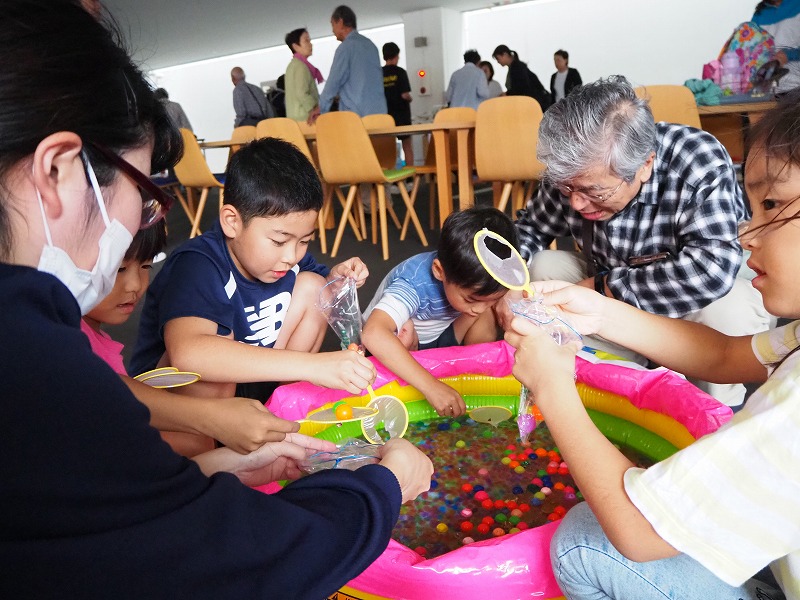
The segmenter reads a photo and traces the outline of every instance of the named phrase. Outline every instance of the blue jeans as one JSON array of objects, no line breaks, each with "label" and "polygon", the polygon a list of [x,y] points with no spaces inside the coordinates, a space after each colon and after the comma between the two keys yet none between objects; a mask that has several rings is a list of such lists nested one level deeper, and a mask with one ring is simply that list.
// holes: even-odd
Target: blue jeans
[{"label": "blue jeans", "polygon": [[696,561],[683,553],[671,558],[639,563],[628,560],[617,551],[605,535],[587,503],[581,503],[570,510],[560,525],[551,543],[551,561],[556,579],[565,596],[571,600],[602,600],[606,599],[629,600],[696,600],[781,600],[785,598],[782,592],[752,578],[740,587],[733,587],[725,583]]}]

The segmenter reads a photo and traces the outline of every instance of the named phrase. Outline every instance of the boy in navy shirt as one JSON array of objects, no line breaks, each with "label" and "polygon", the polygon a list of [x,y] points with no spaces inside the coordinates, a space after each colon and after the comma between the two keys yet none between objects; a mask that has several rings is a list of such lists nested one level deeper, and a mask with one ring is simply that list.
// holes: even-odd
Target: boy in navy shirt
[{"label": "boy in navy shirt", "polygon": [[[202,380],[185,391],[197,395],[232,396],[237,384],[302,380],[359,394],[376,375],[371,362],[353,352],[318,353],[328,325],[325,318],[315,305],[320,290],[327,280],[346,275],[362,284],[369,272],[361,260],[355,257],[328,269],[306,252],[322,205],[321,184],[313,166],[294,145],[268,137],[245,146],[232,157],[226,175],[225,196],[218,223],[208,232],[183,244],[172,253],[148,289],[131,367],[136,374],[165,364],[201,374]],[[237,394],[267,400],[262,387],[247,385],[240,387]]]},{"label": "boy in navy shirt", "polygon": [[458,416],[465,413],[465,404],[458,392],[436,378],[414,360],[409,350],[488,342],[497,340],[497,330],[492,307],[506,294],[506,289],[488,274],[479,261],[474,249],[473,240],[475,233],[485,228],[502,236],[518,248],[517,235],[512,221],[496,208],[475,208],[453,213],[443,223],[438,250],[413,256],[394,268],[381,283],[374,298],[364,313],[365,322],[363,340],[365,347],[393,372],[423,393],[430,404],[443,416]]}]

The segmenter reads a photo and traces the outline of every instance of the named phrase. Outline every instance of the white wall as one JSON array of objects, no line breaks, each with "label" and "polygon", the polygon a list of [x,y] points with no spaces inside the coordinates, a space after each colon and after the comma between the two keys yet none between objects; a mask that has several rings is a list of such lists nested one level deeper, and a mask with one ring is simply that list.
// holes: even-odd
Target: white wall
[{"label": "white wall", "polygon": [[[668,83],[681,84],[687,79],[700,77],[703,64],[714,58],[736,25],[750,18],[756,0],[536,0],[463,13],[463,48],[452,49],[459,56],[466,48],[477,48],[484,59],[491,59],[491,53],[498,44],[505,44],[515,50],[547,87],[554,68],[552,58],[554,51],[562,47],[570,53],[570,65],[578,69],[586,82],[612,74],[623,74],[637,85]],[[240,66],[246,71],[248,81],[256,84],[275,79],[283,72],[291,57],[289,49],[284,46],[152,71],[150,75],[155,85],[166,88],[172,99],[180,103],[187,113],[198,136],[207,140],[228,139],[233,126],[232,89],[229,75],[231,67]],[[311,61],[327,76],[338,42],[331,36],[317,38],[311,31],[314,51]],[[392,40],[401,47],[401,66],[405,66],[405,40],[403,24],[362,31],[379,47]],[[215,173],[224,170],[228,150],[208,150],[207,157]],[[506,69],[495,64],[495,78],[504,84]]]},{"label": "white wall", "polygon": [[[230,70],[237,65],[243,68],[248,82],[259,85],[263,82],[274,80],[283,73],[291,58],[291,53],[287,46],[276,47],[151,71],[149,76],[155,86],[165,88],[173,101],[180,103],[190,120],[196,135],[208,141],[230,139],[235,115],[232,103],[232,84],[230,78]],[[320,69],[325,77],[329,73],[335,51],[340,43],[331,35],[317,39],[312,38],[313,52],[310,62]],[[380,50],[384,43],[394,41],[401,49],[400,65],[404,66],[405,44],[402,23],[365,32]],[[224,172],[228,153],[228,149],[211,149],[206,151],[206,157],[213,172]]]},{"label": "white wall", "polygon": [[[548,89],[550,76],[554,72],[553,53],[560,48],[569,51],[571,66],[577,68],[585,82],[614,74],[623,74],[636,85],[661,84],[682,84],[688,79],[701,77],[702,65],[717,57],[722,46],[737,25],[751,17],[757,0],[538,0],[464,13],[465,46],[477,48],[484,60],[491,60],[491,53],[497,45],[504,44],[515,50]],[[507,69],[495,64],[495,79],[504,85]]]}]

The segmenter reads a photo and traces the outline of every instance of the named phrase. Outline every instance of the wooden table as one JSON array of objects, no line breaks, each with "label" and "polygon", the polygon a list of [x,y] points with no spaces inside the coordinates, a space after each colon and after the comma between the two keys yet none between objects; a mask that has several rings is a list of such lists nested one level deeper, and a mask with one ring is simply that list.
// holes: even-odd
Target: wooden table
[{"label": "wooden table", "polygon": [[[421,134],[432,134],[436,152],[436,170],[440,228],[446,218],[454,209],[453,203],[450,146],[448,136],[449,131],[455,131],[457,136],[457,156],[458,174],[459,208],[464,209],[474,205],[474,192],[472,184],[472,172],[469,162],[469,134],[475,127],[474,122],[447,122],[417,124],[387,128],[378,128],[368,129],[369,136],[389,135],[393,136]],[[311,134],[306,134],[308,140]]]},{"label": "wooden table", "polygon": [[[455,131],[457,136],[457,150],[459,209],[470,208],[474,203],[474,192],[472,184],[472,173],[469,163],[469,134],[475,127],[475,122],[451,122],[449,123],[427,123],[368,129],[369,136],[390,136],[432,134],[436,151],[436,169],[440,227],[446,218],[454,210],[453,201],[450,147],[448,136],[449,131]],[[230,140],[200,142],[200,147],[205,149],[218,148],[228,148],[234,143]],[[304,136],[308,141],[316,140],[316,131],[305,131]]]},{"label": "wooden table", "polygon": [[731,104],[723,104],[712,106],[697,106],[703,130],[707,131],[713,135],[725,146],[734,162],[742,162],[744,158],[744,151],[747,133],[750,124],[756,123],[763,113],[775,107],[777,103],[773,100],[764,100],[766,101]]}]

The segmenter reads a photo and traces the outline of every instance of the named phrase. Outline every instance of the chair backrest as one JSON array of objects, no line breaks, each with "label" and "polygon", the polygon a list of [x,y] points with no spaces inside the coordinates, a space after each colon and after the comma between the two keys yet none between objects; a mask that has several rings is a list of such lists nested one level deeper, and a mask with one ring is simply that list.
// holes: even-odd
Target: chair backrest
[{"label": "chair backrest", "polygon": [[260,121],[257,126],[257,139],[268,137],[274,137],[294,144],[309,160],[313,165],[315,162],[309,147],[297,121],[287,118],[277,117]]},{"label": "chair backrest", "polygon": [[256,126],[250,125],[235,127],[231,135],[231,140],[232,144],[229,152],[232,154],[239,150],[241,146],[256,139]]},{"label": "chair backrest", "polygon": [[176,176],[182,185],[186,187],[195,187],[199,188],[210,187],[222,187],[209,168],[201,149],[192,131],[182,128],[180,130],[183,140],[184,150],[183,155],[178,163],[174,167]]},{"label": "chair backrest", "polygon": [[682,85],[654,85],[634,88],[638,98],[647,99],[656,122],[663,121],[691,126],[700,129],[701,125],[699,114],[694,96],[690,89]]},{"label": "chair backrest", "polygon": [[476,168],[480,178],[487,181],[502,181],[509,182],[539,179],[544,171],[544,166],[536,157],[539,127],[542,117],[542,111],[538,102],[527,96],[503,96],[483,101],[477,111],[475,134]]},{"label": "chair backrest", "polygon": [[[397,162],[397,151],[396,138],[391,136],[382,136],[378,137],[372,137],[371,141],[380,164],[383,169],[394,169]],[[374,114],[362,117],[362,122],[367,130],[377,128],[394,127],[395,123],[394,119],[391,115],[385,114]]]},{"label": "chair backrest", "polygon": [[[434,123],[463,122],[475,124],[476,120],[476,110],[470,107],[452,107],[440,109],[435,115],[433,121]],[[454,132],[450,132],[449,137],[451,164],[452,169],[457,168],[457,138]],[[435,145],[430,143],[426,154],[425,165],[429,167],[435,167]],[[470,165],[474,165],[474,144],[470,144]]]},{"label": "chair backrest", "polygon": [[360,117],[355,113],[347,111],[323,113],[316,121],[317,145],[320,167],[324,179],[330,184],[345,184],[358,182],[369,183],[385,182],[385,178],[369,137]]}]

